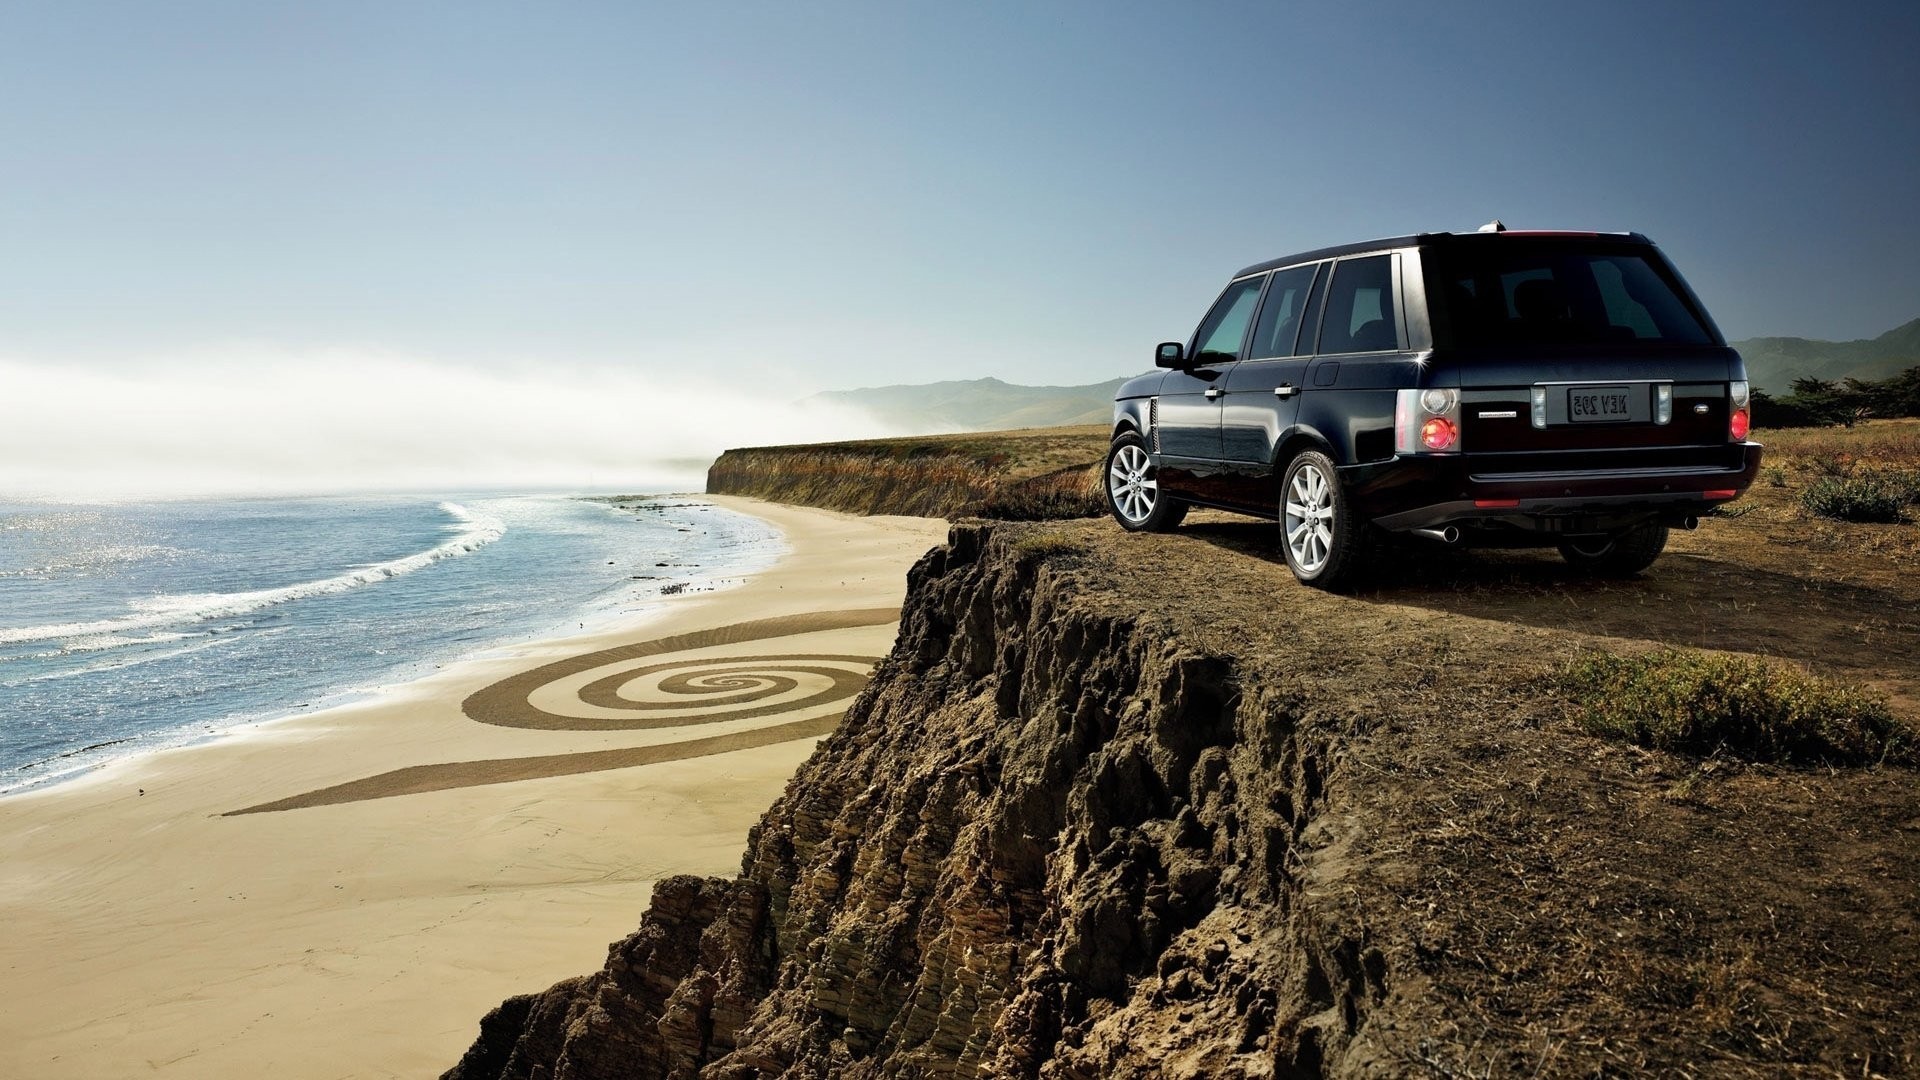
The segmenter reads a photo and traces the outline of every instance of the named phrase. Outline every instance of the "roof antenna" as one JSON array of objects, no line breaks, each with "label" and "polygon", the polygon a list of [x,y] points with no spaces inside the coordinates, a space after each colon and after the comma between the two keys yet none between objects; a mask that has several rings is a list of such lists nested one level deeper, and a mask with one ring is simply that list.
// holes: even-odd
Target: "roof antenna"
[{"label": "roof antenna", "polygon": [[1481,233],[1499,233],[1507,231],[1505,226],[1500,220],[1496,218],[1479,227],[1477,231]]}]

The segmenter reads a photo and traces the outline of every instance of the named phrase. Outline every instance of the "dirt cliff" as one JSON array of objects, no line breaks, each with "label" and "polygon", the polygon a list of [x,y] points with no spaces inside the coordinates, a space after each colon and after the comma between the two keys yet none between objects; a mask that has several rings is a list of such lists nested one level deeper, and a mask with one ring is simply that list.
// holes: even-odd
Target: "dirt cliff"
[{"label": "dirt cliff", "polygon": [[967,514],[1015,520],[1097,516],[1106,510],[1098,473],[1107,448],[1108,430],[1102,425],[733,449],[722,454],[709,469],[706,488],[709,493],[756,496],[781,502],[863,514],[894,514],[956,518]]},{"label": "dirt cliff", "polygon": [[[449,1078],[1027,1076],[1896,1076],[1920,1067],[1920,800],[1911,768],[1809,769],[1679,757],[1590,738],[1571,726],[1545,675],[1565,652],[1609,640],[1610,627],[1498,616],[1502,603],[1541,605],[1538,575],[1524,559],[1370,596],[1334,597],[1292,587],[1262,527],[1200,523],[1168,537],[1124,537],[1107,523],[961,524],[914,568],[898,641],[867,690],[752,833],[738,878],[664,880],[637,933],[613,945],[604,970],[501,1005]],[[1581,585],[1589,609],[1641,612],[1664,585],[1650,581]],[[1876,627],[1874,648],[1911,656],[1920,630],[1898,620]]]}]

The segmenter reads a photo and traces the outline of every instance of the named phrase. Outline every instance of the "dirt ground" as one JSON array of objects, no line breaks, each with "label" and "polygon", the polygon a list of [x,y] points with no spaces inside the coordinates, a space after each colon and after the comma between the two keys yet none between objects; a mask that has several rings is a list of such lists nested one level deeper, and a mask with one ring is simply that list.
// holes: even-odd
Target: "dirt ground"
[{"label": "dirt ground", "polygon": [[1839,524],[1811,517],[1794,502],[1804,469],[1790,458],[1775,478],[1693,532],[1675,532],[1664,557],[1637,579],[1593,582],[1573,574],[1552,551],[1452,552],[1418,540],[1392,550],[1373,583],[1348,597],[1299,588],[1283,565],[1273,523],[1197,511],[1172,535],[1126,535],[1110,522],[1046,525],[1061,546],[1079,549],[1089,578],[1125,583],[1126,602],[1166,614],[1197,645],[1238,637],[1228,647],[1260,672],[1245,693],[1292,693],[1342,737],[1312,873],[1351,891],[1351,917],[1403,981],[1399,1024],[1420,1031],[1417,1040],[1375,1029],[1384,1070],[1437,1076],[1578,1075],[1900,1076],[1920,1073],[1912,1016],[1920,1004],[1920,778],[1909,768],[1837,769],[1767,765],[1656,752],[1588,736],[1573,725],[1548,676],[1575,651],[1687,647],[1772,656],[1884,694],[1901,720],[1920,728],[1920,526]]}]

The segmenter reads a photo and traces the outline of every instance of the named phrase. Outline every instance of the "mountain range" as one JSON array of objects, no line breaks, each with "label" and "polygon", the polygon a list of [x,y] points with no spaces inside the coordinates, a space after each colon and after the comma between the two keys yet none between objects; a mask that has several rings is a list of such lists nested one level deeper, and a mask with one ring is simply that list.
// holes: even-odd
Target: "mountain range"
[{"label": "mountain range", "polygon": [[1025,386],[988,378],[824,392],[807,399],[856,407],[908,434],[927,434],[1107,423],[1111,420],[1113,395],[1124,378],[1082,386]]},{"label": "mountain range", "polygon": [[1836,381],[1849,377],[1870,381],[1884,379],[1920,363],[1920,319],[1916,319],[1874,338],[1840,342],[1794,337],[1761,337],[1731,343],[1745,358],[1750,380],[1757,387],[1775,395],[1788,393],[1794,379],[1807,378]]},{"label": "mountain range", "polygon": [[[1112,395],[1124,378],[1080,386],[1026,386],[989,378],[822,392],[809,399],[853,406],[906,433],[926,434],[1106,423],[1111,419]],[[1752,384],[1777,396],[1788,393],[1794,380],[1808,377],[1832,381],[1852,377],[1870,381],[1883,379],[1920,364],[1920,318],[1874,338],[1841,342],[1793,337],[1760,337],[1730,343],[1744,356]]]}]

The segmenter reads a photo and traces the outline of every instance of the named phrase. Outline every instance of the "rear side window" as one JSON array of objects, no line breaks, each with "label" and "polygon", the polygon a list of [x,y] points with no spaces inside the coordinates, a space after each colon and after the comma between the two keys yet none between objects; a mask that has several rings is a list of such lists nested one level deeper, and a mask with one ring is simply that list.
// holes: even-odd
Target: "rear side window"
[{"label": "rear side window", "polygon": [[1397,304],[1393,290],[1391,256],[1382,255],[1341,261],[1336,264],[1321,326],[1319,352],[1323,354],[1382,351],[1398,349]]},{"label": "rear side window", "polygon": [[1711,334],[1683,299],[1678,286],[1662,263],[1639,251],[1564,244],[1522,244],[1493,241],[1469,250],[1448,250],[1437,268],[1455,343],[1464,346],[1512,345],[1523,346],[1653,343],[1691,345],[1712,344]]},{"label": "rear side window", "polygon": [[1230,362],[1237,359],[1263,283],[1264,277],[1256,276],[1232,283],[1215,305],[1196,334],[1195,363],[1203,365]]},{"label": "rear side window", "polygon": [[1317,268],[1317,264],[1280,271],[1274,274],[1261,310],[1249,358],[1281,357],[1296,355],[1295,345],[1302,322],[1302,316]]}]

